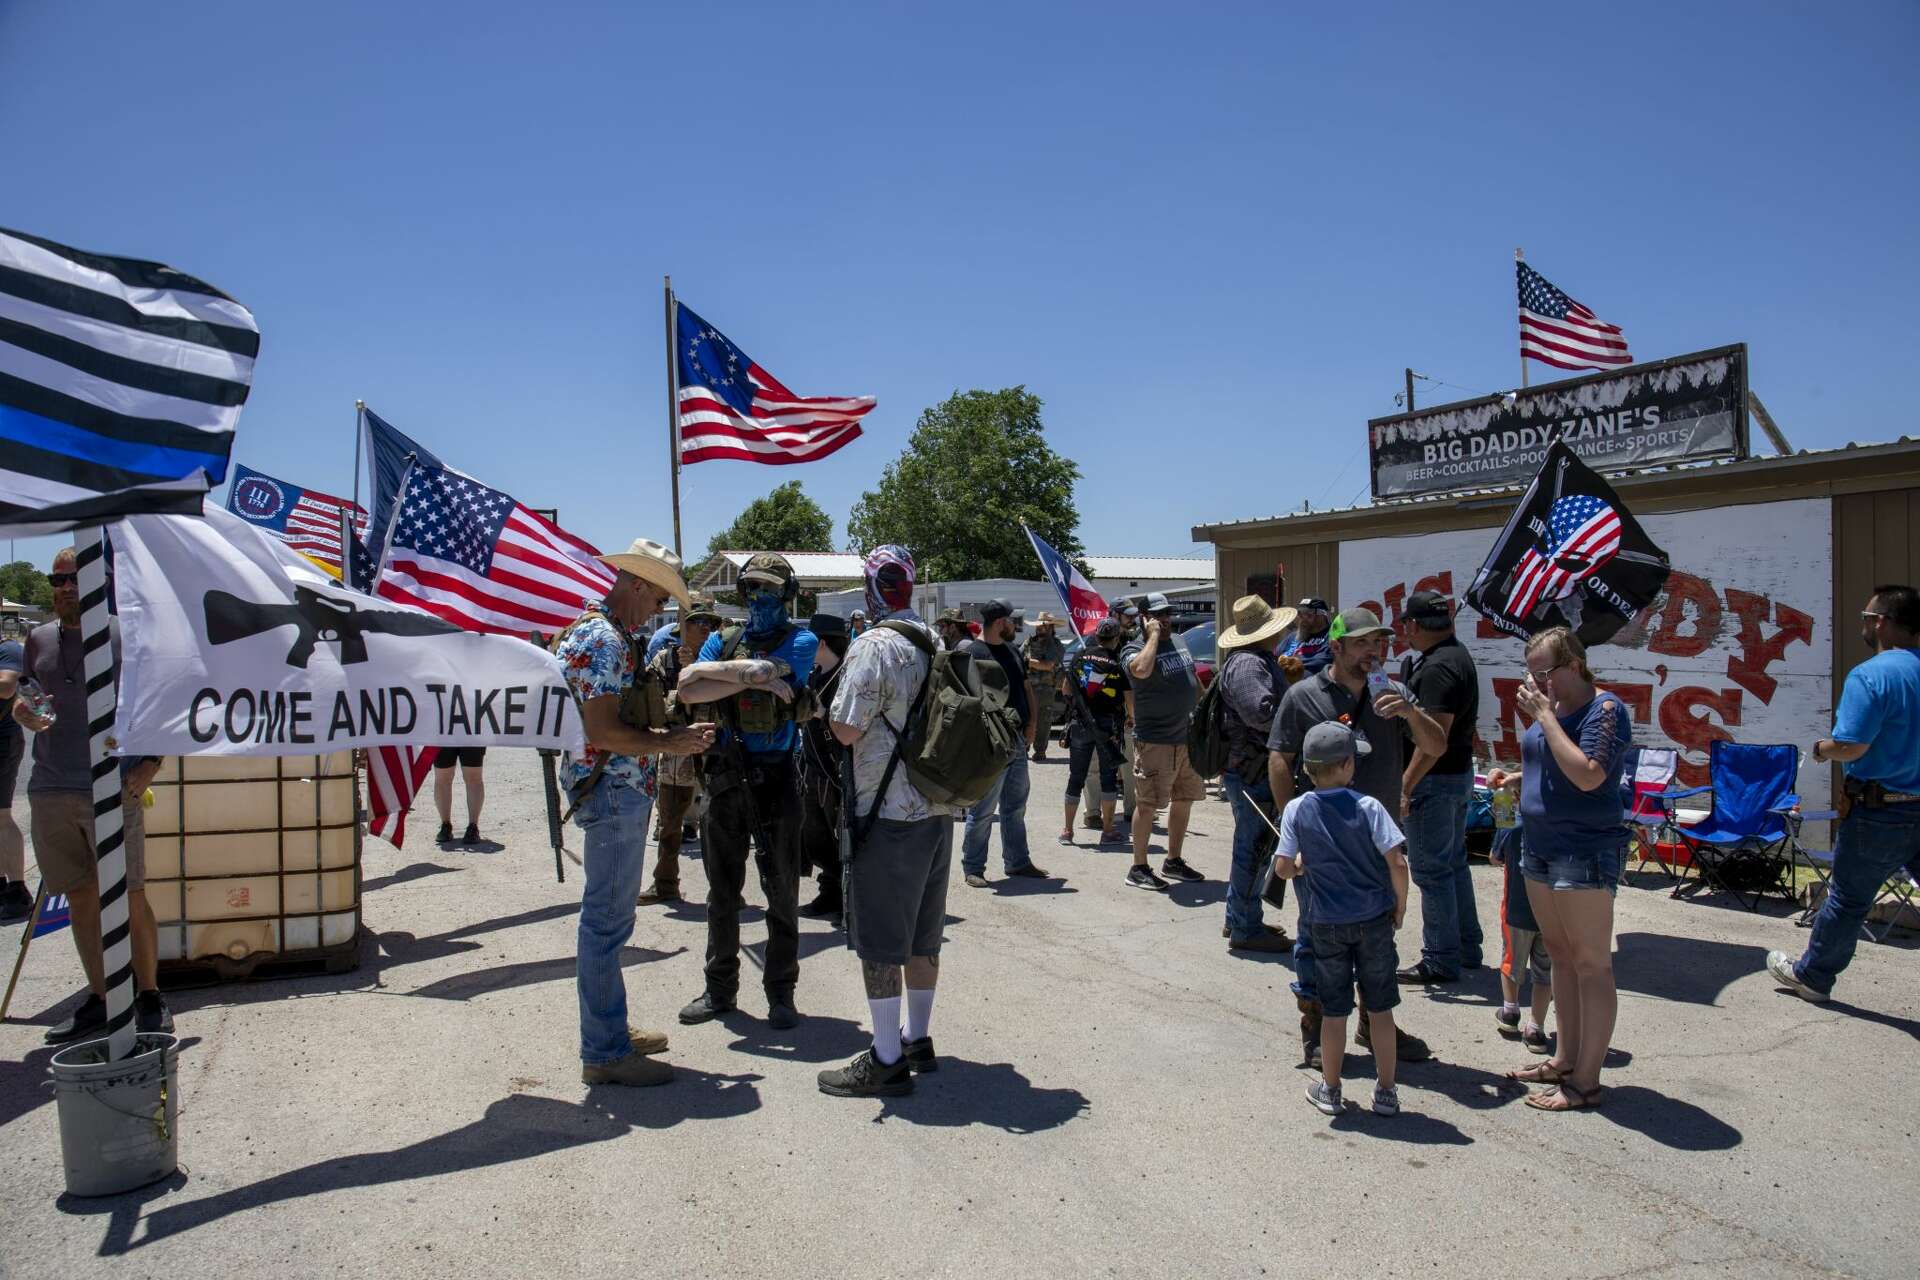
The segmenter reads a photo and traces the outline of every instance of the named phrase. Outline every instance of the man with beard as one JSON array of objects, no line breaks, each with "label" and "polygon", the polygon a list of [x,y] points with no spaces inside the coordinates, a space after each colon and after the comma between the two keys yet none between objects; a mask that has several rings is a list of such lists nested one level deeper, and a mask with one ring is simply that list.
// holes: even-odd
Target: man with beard
[{"label": "man with beard", "polygon": [[[745,690],[716,705],[720,729],[715,749],[704,761],[703,779],[710,797],[703,852],[708,878],[708,942],[703,993],[679,1012],[684,1025],[702,1024],[734,1009],[739,979],[739,920],[747,861],[751,852],[766,899],[767,941],[763,977],[770,1026],[787,1030],[799,1024],[793,996],[798,974],[798,900],[800,801],[795,768],[796,703],[758,688]],[[785,684],[795,698],[806,688],[813,669],[819,637],[789,620],[788,610],[798,596],[798,582],[788,561],[776,553],[757,553],[741,569],[737,587],[749,614],[746,624],[709,636],[699,655],[702,662],[768,658],[786,665]]]},{"label": "man with beard", "polygon": [[1031,708],[1028,737],[1028,745],[1034,761],[1046,761],[1065,647],[1055,633],[1060,620],[1044,610],[1035,619],[1034,633],[1025,644],[1023,654],[1028,675],[1028,692]]},{"label": "man with beard", "polygon": [[943,648],[950,650],[956,650],[971,637],[962,610],[956,607],[950,607],[943,610],[938,616],[936,625],[940,643]]}]

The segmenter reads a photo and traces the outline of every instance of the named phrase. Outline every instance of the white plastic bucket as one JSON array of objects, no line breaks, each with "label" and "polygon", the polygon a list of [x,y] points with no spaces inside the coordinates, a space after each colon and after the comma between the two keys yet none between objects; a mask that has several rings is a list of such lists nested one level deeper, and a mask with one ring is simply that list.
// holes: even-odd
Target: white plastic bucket
[{"label": "white plastic bucket", "polygon": [[78,1196],[106,1196],[131,1190],[167,1177],[177,1169],[177,1039],[169,1033],[139,1033],[134,1054],[119,1062],[106,1061],[108,1041],[103,1038],[70,1047],[53,1056],[51,1063],[68,1193]]}]

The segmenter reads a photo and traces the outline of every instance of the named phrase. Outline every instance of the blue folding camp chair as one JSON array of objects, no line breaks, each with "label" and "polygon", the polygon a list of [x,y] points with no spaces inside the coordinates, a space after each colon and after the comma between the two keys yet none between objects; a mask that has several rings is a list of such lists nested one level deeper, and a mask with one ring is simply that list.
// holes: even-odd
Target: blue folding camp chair
[{"label": "blue folding camp chair", "polygon": [[1672,896],[1679,897],[1724,890],[1750,910],[1757,910],[1762,898],[1772,894],[1794,903],[1793,869],[1798,859],[1799,818],[1793,811],[1800,801],[1795,792],[1800,750],[1793,745],[1754,745],[1715,740],[1709,751],[1709,785],[1661,793],[1665,803],[1710,791],[1713,798],[1712,812],[1692,826],[1677,829],[1698,877],[1674,888]]}]

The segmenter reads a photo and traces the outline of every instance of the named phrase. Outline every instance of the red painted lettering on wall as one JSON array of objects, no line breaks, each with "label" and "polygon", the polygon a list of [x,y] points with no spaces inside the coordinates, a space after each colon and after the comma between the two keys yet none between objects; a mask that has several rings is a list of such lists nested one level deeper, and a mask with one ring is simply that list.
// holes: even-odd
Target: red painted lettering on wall
[{"label": "red painted lettering on wall", "polygon": [[[1728,657],[1726,672],[1728,678],[1760,699],[1763,704],[1771,704],[1778,682],[1766,673],[1766,667],[1781,658],[1789,645],[1796,641],[1811,645],[1812,621],[1810,616],[1787,605],[1774,603],[1764,596],[1729,587],[1725,593],[1728,608],[1739,618],[1738,642],[1743,652]],[[1772,637],[1763,639],[1760,629],[1771,611],[1779,629]]]},{"label": "red painted lettering on wall", "polygon": [[[1687,786],[1704,785],[1710,780],[1706,758],[1712,741],[1733,739],[1730,730],[1739,726],[1742,719],[1742,690],[1736,688],[1716,691],[1697,686],[1685,686],[1671,691],[1661,700],[1659,722],[1662,732],[1681,749],[1678,777]],[[1710,712],[1718,716],[1723,723],[1717,726],[1706,715]]]},{"label": "red painted lettering on wall", "polygon": [[1693,575],[1676,570],[1670,574],[1665,595],[1655,606],[1656,622],[1647,641],[1647,648],[1655,653],[1678,657],[1695,657],[1711,646],[1720,629],[1722,618],[1720,601],[1712,585]]}]

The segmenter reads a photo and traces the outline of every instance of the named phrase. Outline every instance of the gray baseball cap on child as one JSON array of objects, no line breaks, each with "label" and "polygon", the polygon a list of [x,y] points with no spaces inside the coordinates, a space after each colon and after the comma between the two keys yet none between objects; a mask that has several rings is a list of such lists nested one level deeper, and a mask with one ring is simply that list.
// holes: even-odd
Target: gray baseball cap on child
[{"label": "gray baseball cap on child", "polygon": [[1347,725],[1336,721],[1329,721],[1315,725],[1306,733],[1301,754],[1306,763],[1317,765],[1337,764],[1359,754],[1370,754],[1370,745]]}]

